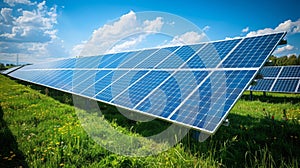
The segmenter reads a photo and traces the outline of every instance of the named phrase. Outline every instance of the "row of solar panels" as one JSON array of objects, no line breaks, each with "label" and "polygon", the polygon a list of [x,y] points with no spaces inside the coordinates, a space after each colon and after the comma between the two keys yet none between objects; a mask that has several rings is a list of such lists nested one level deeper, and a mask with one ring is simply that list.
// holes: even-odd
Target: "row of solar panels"
[{"label": "row of solar panels", "polygon": [[[264,60],[266,55],[270,54],[278,40],[282,34],[272,34],[267,36],[239,39],[192,45],[170,47],[155,49],[151,49],[139,51],[110,54],[99,56],[87,57],[83,57],[79,59],[75,58],[51,62],[51,63],[38,64],[26,67],[26,69],[75,68],[79,68],[122,69],[128,68],[141,69],[183,69],[187,68],[191,69],[215,68],[222,62],[222,68],[246,68],[259,67]],[[225,57],[230,53],[230,57],[226,58]],[[253,59],[254,61],[249,61]],[[233,50],[231,54],[231,50]]]},{"label": "row of solar panels", "polygon": [[10,68],[1,72],[1,74],[7,75],[8,74],[14,71],[23,67],[24,66],[16,66],[11,68]]},{"label": "row of solar panels", "polygon": [[257,74],[260,69],[285,35],[287,33],[283,32],[251,37],[198,44],[144,50],[89,57],[75,58],[33,65],[26,66],[10,73],[9,76],[26,81],[53,88],[92,99],[110,104],[136,112],[155,117],[195,129],[210,134],[214,133],[226,117],[228,113],[235,103]]},{"label": "row of solar panels", "polygon": [[263,77],[264,78],[258,80],[256,85],[250,86],[248,90],[253,91],[277,92],[294,93],[300,93],[300,66],[275,66],[271,67],[264,67],[260,72]]}]

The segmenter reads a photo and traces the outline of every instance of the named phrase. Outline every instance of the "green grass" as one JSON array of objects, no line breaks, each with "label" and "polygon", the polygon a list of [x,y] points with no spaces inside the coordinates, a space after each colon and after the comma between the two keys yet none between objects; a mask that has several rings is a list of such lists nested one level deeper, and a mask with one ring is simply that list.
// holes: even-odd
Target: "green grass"
[{"label": "green grass", "polygon": [[[248,100],[249,92],[245,93],[232,110],[228,116],[230,123],[229,127],[221,126],[215,135],[202,143],[195,141],[190,134],[175,146],[166,151],[154,156],[142,157],[128,157],[115,154],[103,148],[87,135],[79,121],[71,101],[70,95],[50,90],[48,96],[45,95],[43,87],[28,85],[23,85],[0,75],[0,167],[117,167],[299,167],[300,159],[300,96],[295,94],[284,94],[268,93],[265,98],[262,93],[254,93],[254,101]],[[116,129],[132,136],[147,136],[155,133],[158,127],[162,130],[171,124],[156,120],[147,123],[131,122],[117,112],[114,107],[100,105],[104,110],[104,118],[110,122]],[[283,119],[283,112],[285,108],[287,120]],[[79,113],[86,114],[82,109]]]}]

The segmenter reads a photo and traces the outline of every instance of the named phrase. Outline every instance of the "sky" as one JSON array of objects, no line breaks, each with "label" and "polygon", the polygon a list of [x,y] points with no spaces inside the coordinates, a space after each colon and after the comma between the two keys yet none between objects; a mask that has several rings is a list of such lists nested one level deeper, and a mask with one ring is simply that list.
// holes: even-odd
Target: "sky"
[{"label": "sky", "polygon": [[0,62],[7,63],[15,63],[17,55],[20,63],[35,63],[79,56],[92,55],[168,45],[177,44],[181,41],[188,43],[195,43],[203,41],[212,41],[228,39],[238,37],[250,36],[281,31],[287,31],[288,44],[277,47],[273,54],[277,56],[300,54],[300,0],[286,0],[270,1],[254,0],[250,1],[232,0],[223,1],[175,0],[170,1],[154,0],[149,1],[141,0],[109,0],[105,1],[95,0],[47,0],[43,1],[29,0],[0,0]]}]

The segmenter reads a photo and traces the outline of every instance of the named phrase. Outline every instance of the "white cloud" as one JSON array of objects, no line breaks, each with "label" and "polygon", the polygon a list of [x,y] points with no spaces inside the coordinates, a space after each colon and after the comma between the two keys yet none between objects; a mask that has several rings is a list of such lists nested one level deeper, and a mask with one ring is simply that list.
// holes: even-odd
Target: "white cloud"
[{"label": "white cloud", "polygon": [[249,27],[247,27],[243,29],[242,30],[243,33],[247,33],[249,31]]},{"label": "white cloud", "polygon": [[290,53],[286,55],[288,56],[286,57],[297,56],[297,54],[295,53]]},{"label": "white cloud", "polygon": [[[153,33],[159,32],[164,24],[163,18],[157,17],[153,20],[145,20],[141,22],[137,18],[136,13],[132,11],[120,17],[120,19],[110,24],[106,24],[94,31],[91,38],[88,43],[85,44],[83,49],[80,55],[82,56],[95,55],[107,53],[115,51],[119,51],[123,50],[131,49],[143,40],[145,35],[146,36]],[[129,39],[129,41],[119,41],[135,35],[139,38],[135,39]],[[73,51],[78,51],[78,48],[83,46],[80,44],[73,47]]]},{"label": "white cloud", "polygon": [[54,29],[54,25],[57,23],[57,19],[56,8],[55,6],[48,10],[45,5],[45,1],[41,2],[42,3],[37,4],[35,9],[31,10],[17,10],[18,14],[13,16],[13,8],[5,8],[1,9],[1,15],[5,23],[0,25],[0,28],[5,31],[1,32],[0,36],[0,40],[10,41],[37,42],[44,42],[49,41],[56,38],[56,34],[57,30]]},{"label": "white cloud", "polygon": [[83,49],[84,49],[87,42],[88,41],[82,41],[81,43],[74,46],[73,47],[71,53],[72,56],[80,56],[81,53]]},{"label": "white cloud", "polygon": [[242,38],[241,36],[238,36],[234,37],[226,37],[225,40],[230,40]]},{"label": "white cloud", "polygon": [[125,40],[125,41],[119,44],[117,44],[111,49],[106,52],[108,53],[115,53],[119,52],[126,51],[130,50],[140,43],[146,38],[148,34],[141,34],[134,38],[130,38],[129,40]]},{"label": "white cloud", "polygon": [[274,53],[275,54],[279,54],[284,52],[293,50],[294,48],[294,46],[287,44],[289,45],[286,45],[282,47],[277,48],[276,52],[275,50]]},{"label": "white cloud", "polygon": [[3,1],[11,6],[16,6],[14,5],[18,4],[32,5],[35,3],[32,3],[28,0],[5,0]]},{"label": "white cloud", "polygon": [[208,31],[209,31],[210,27],[211,26],[206,26],[201,30],[205,32]]},{"label": "white cloud", "polygon": [[5,21],[3,22],[7,24],[11,24],[13,20],[12,13],[13,10],[10,8],[2,8],[0,14],[1,12],[1,20]]},{"label": "white cloud", "polygon": [[158,32],[162,27],[164,23],[162,17],[157,17],[156,19],[151,21],[149,20],[145,20],[143,24],[143,28],[141,28],[145,31],[154,32]]},{"label": "white cloud", "polygon": [[174,37],[168,45],[174,45],[187,44],[191,44],[198,43],[202,41],[206,38],[206,35],[203,33],[200,34],[196,32],[192,31],[191,32],[187,32],[181,35],[177,36]]},{"label": "white cloud", "polygon": [[296,21],[287,20],[282,23],[280,23],[277,27],[273,29],[274,28],[267,28],[255,31],[252,31],[247,34],[247,37],[252,37],[250,36],[265,34],[270,33],[283,31],[287,31],[287,33],[292,34],[300,33],[300,19],[299,19]]},{"label": "white cloud", "polygon": [[[11,55],[12,57],[18,53],[24,57],[21,57],[29,59],[23,61],[26,62],[38,61],[38,59],[44,60],[48,57],[52,57],[63,56],[68,55],[65,50],[62,42],[57,36],[58,30],[54,28],[57,23],[57,15],[56,6],[51,7],[47,7],[45,1],[39,3],[22,0],[6,0],[5,2],[11,6],[10,8],[2,8],[0,14],[0,49],[1,47],[0,54],[8,56]],[[14,7],[18,4],[22,4],[22,6]]]}]

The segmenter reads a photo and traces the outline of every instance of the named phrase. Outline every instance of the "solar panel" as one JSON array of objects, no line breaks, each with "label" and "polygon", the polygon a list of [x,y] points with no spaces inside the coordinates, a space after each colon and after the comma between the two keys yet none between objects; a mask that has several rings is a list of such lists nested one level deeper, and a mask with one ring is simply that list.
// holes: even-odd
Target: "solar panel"
[{"label": "solar panel", "polygon": [[118,53],[87,57],[75,58],[27,66],[9,74],[12,77],[42,85],[110,104],[129,110],[175,123],[201,131],[208,134],[213,134],[221,124],[235,103],[282,39],[286,33],[282,32],[258,36],[188,45],[158,48],[136,51]]},{"label": "solar panel", "polygon": [[256,85],[250,87],[249,90],[254,91],[278,92],[295,93],[299,93],[300,91],[299,87],[300,83],[300,66],[266,66],[268,67],[263,67],[260,73],[262,74],[264,78],[259,80],[258,80]]},{"label": "solar panel", "polygon": [[22,67],[23,66],[17,66],[10,68],[1,72],[1,74],[7,75],[8,74]]}]

